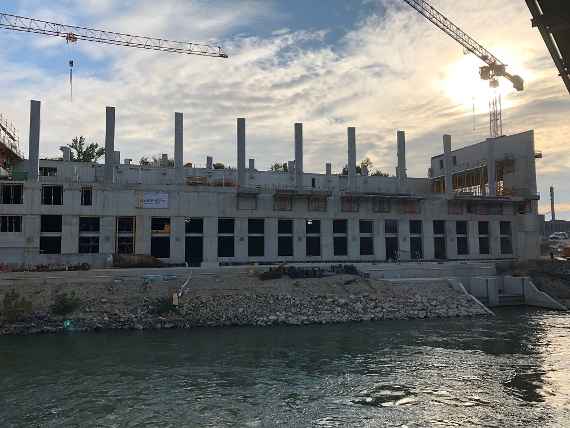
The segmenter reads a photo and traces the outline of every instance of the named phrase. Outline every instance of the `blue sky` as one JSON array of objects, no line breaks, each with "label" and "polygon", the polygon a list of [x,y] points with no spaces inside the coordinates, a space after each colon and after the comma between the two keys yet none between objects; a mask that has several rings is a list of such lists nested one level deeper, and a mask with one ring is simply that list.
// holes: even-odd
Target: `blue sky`
[{"label": "blue sky", "polygon": [[[306,170],[322,172],[326,161],[333,162],[333,170],[340,170],[346,161],[346,126],[357,126],[357,157],[370,157],[377,167],[393,174],[395,165],[395,136],[397,128],[407,131],[409,174],[425,177],[430,157],[441,152],[441,134],[452,134],[454,148],[484,140],[488,132],[488,89],[478,80],[478,59],[464,55],[462,49],[400,0],[324,0],[302,1],[221,0],[205,1],[175,0],[162,1],[142,0],[3,0],[1,11],[58,22],[171,39],[222,43],[231,57],[227,60],[144,51],[83,42],[70,46],[60,39],[0,30],[0,94],[0,111],[10,117],[22,134],[22,147],[25,152],[30,98],[42,100],[42,156],[58,155],[58,147],[80,134],[96,142],[103,142],[105,105],[117,106],[117,146],[125,159],[173,152],[173,115],[176,110],[185,112],[185,160],[203,165],[207,154],[229,165],[235,164],[235,117],[247,117],[248,157],[255,157],[258,168],[266,169],[273,161],[285,161],[293,157],[293,122],[305,122]],[[548,185],[557,186],[560,216],[570,218],[570,188],[567,184],[570,154],[566,148],[570,137],[570,96],[566,93],[538,32],[530,26],[530,15],[523,0],[480,0],[472,1],[432,0],[433,4],[525,78],[528,89],[516,94],[503,82],[504,131],[507,135],[535,128],[537,150],[542,150],[545,158],[537,163],[542,211],[547,211]],[[68,59],[74,59],[74,102],[69,102]]]}]

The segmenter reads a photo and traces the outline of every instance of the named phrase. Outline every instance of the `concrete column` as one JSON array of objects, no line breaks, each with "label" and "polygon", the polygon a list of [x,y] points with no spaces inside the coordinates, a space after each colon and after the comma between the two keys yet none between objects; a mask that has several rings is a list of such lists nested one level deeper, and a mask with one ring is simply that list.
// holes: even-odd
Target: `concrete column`
[{"label": "concrete column", "polygon": [[445,232],[446,232],[445,236],[447,240],[446,244],[447,258],[450,259],[456,259],[458,255],[457,252],[456,228],[456,220],[446,220],[445,225]]},{"label": "concrete column", "polygon": [[359,222],[358,218],[353,217],[348,219],[347,224],[347,249],[349,259],[360,259],[360,250],[359,227]]},{"label": "concrete column", "polygon": [[[79,249],[79,216],[64,215],[62,218],[61,250],[61,254],[77,254]],[[101,237],[100,239],[100,253],[101,251]]]},{"label": "concrete column", "polygon": [[399,235],[398,233],[399,242],[400,260],[410,260],[411,258],[410,237],[409,218],[399,219],[398,229]]},{"label": "concrete column", "polygon": [[333,175],[332,174],[332,167],[331,163],[326,163],[325,167],[326,171],[326,175],[329,176]]},{"label": "concrete column", "polygon": [[488,179],[489,191],[488,196],[496,196],[496,168],[494,150],[495,141],[491,138],[487,138],[487,173]]},{"label": "concrete column", "polygon": [[41,105],[40,101],[31,100],[30,107],[30,117],[29,140],[29,150],[28,173],[28,180],[33,182],[38,181],[39,169],[39,155],[40,133],[40,123]]},{"label": "concrete column", "polygon": [[181,216],[177,216],[175,217],[171,217],[170,249],[170,263],[185,263],[185,217]]},{"label": "concrete column", "polygon": [[114,157],[115,118],[115,107],[106,107],[106,123],[105,146],[105,182],[110,185],[113,181]]},{"label": "concrete column", "polygon": [[236,261],[245,262],[248,260],[248,218],[236,218],[234,227],[235,251],[235,257]]},{"label": "concrete column", "polygon": [[207,156],[206,159],[206,169],[210,170],[213,169],[213,157],[209,156]]},{"label": "concrete column", "polygon": [[378,260],[384,261],[386,257],[385,238],[385,228],[384,219],[382,218],[376,220],[374,226],[374,249],[375,259]]},{"label": "concrete column", "polygon": [[495,258],[501,256],[500,249],[500,228],[499,221],[492,220],[494,221],[489,221],[489,237],[490,251],[490,255]]},{"label": "concrete column", "polygon": [[306,229],[305,218],[294,219],[294,231],[293,240],[294,238],[293,246],[294,252],[293,252],[295,260],[301,260],[305,259],[306,255]]},{"label": "concrete column", "polygon": [[323,260],[332,260],[334,256],[333,230],[333,223],[332,219],[326,218],[321,220],[321,254]]},{"label": "concrete column", "polygon": [[183,137],[183,113],[177,112],[175,114],[175,138],[174,159],[174,163],[176,170],[176,174],[179,181],[184,181],[184,167],[183,154],[184,150]]},{"label": "concrete column", "polygon": [[99,249],[100,254],[115,254],[115,217],[111,216],[102,216],[100,219],[100,228]]},{"label": "concrete column", "polygon": [[468,234],[469,256],[471,258],[476,257],[480,257],[479,252],[478,228],[478,221],[468,221]]},{"label": "concrete column", "polygon": [[303,190],[303,127],[302,123],[295,123],[294,127],[295,149],[295,166],[296,186],[298,190]]},{"label": "concrete column", "polygon": [[429,218],[423,221],[422,229],[423,233],[422,239],[423,243],[423,258],[427,260],[431,260],[435,258],[434,236],[433,229],[433,219]]},{"label": "concrete column", "polygon": [[245,118],[237,118],[237,157],[238,179],[238,183],[239,187],[247,187],[247,180],[245,166],[245,161],[246,157],[245,150],[246,139],[245,128]]},{"label": "concrete column", "polygon": [[150,218],[143,215],[136,215],[135,240],[135,254],[140,255],[150,255]]},{"label": "concrete column", "polygon": [[62,151],[63,159],[64,162],[68,162],[71,161],[71,151],[70,147],[66,146],[63,146],[59,148]]},{"label": "concrete column", "polygon": [[265,258],[268,260],[274,260],[277,258],[278,250],[277,240],[278,234],[278,218],[265,218],[265,237],[264,241],[265,243],[264,248]]},{"label": "concrete column", "polygon": [[248,168],[252,173],[255,169],[255,159],[250,158],[248,161]]},{"label": "concrete column", "polygon": [[451,136],[447,134],[443,136],[444,160],[445,189],[447,194],[453,194],[452,180],[451,163]]},{"label": "concrete column", "polygon": [[398,164],[396,170],[396,175],[400,181],[406,180],[407,175],[406,170],[406,158],[405,135],[405,131],[397,131],[397,160]]},{"label": "concrete column", "polygon": [[201,267],[218,267],[217,248],[217,235],[218,221],[217,217],[205,217],[203,227],[204,225],[204,233],[203,237],[204,247],[203,261]]},{"label": "concrete column", "polygon": [[347,127],[348,147],[348,185],[349,189],[353,191],[356,190],[356,135],[354,127]]}]

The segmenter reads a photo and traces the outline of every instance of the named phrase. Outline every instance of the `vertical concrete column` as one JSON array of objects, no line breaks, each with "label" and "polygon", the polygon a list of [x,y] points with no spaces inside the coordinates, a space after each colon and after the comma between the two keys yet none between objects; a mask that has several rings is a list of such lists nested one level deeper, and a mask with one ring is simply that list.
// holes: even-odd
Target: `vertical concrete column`
[{"label": "vertical concrete column", "polygon": [[400,260],[410,260],[411,258],[410,236],[409,219],[407,218],[400,218],[398,222],[398,233],[399,242]]},{"label": "vertical concrete column", "polygon": [[446,244],[447,256],[448,259],[456,259],[458,254],[457,253],[456,225],[456,220],[447,220],[445,223],[445,235],[447,240]]},{"label": "vertical concrete column", "polygon": [[278,218],[265,218],[264,241],[264,252],[266,260],[274,260],[277,258],[278,250],[277,252],[278,246],[277,242],[278,234]]},{"label": "vertical concrete column", "polygon": [[245,122],[245,118],[237,118],[237,156],[238,178],[238,183],[239,187],[246,187],[247,183],[245,164],[246,155],[245,152],[246,137]]},{"label": "vertical concrete column", "polygon": [[183,137],[183,113],[179,112],[175,112],[175,137],[174,160],[176,170],[176,174],[178,181],[184,181],[184,169],[183,154],[184,150]]},{"label": "vertical concrete column", "polygon": [[[22,231],[25,233],[26,245],[24,248],[24,255],[32,257],[39,254],[40,237],[41,223],[41,215],[23,215],[23,222]],[[27,258],[23,263],[28,263]]]},{"label": "vertical concrete column", "polygon": [[116,246],[115,245],[116,234],[115,231],[115,216],[102,216],[100,219],[100,245],[99,252],[102,254],[114,254]]},{"label": "vertical concrete column", "polygon": [[115,123],[115,108],[107,106],[106,109],[106,122],[105,145],[105,182],[110,185],[113,181],[114,170],[114,151]]},{"label": "vertical concrete column", "polygon": [[41,105],[40,101],[31,100],[30,105],[30,116],[29,139],[29,150],[28,173],[28,180],[33,182],[38,181],[39,169],[39,155],[40,133],[40,125]]},{"label": "vertical concrete column", "polygon": [[294,127],[295,149],[295,168],[296,186],[298,190],[303,190],[303,123],[295,123]]},{"label": "vertical concrete column", "polygon": [[348,188],[353,191],[356,190],[356,135],[354,127],[347,127],[348,151]]},{"label": "vertical concrete column", "polygon": [[406,156],[405,135],[405,131],[397,131],[397,160],[398,164],[396,170],[396,175],[400,181],[404,181],[407,177],[406,168]]},{"label": "vertical concrete column", "polygon": [[136,215],[135,240],[135,254],[140,255],[150,255],[151,248],[150,247],[150,239],[151,235],[150,228],[150,218],[143,215]]},{"label": "vertical concrete column", "polygon": [[359,219],[355,217],[350,217],[347,222],[347,247],[348,257],[351,259],[360,259],[360,244],[359,223]]},{"label": "vertical concrete column", "polygon": [[321,221],[321,254],[323,260],[332,260],[334,256],[333,228],[333,223],[332,219],[328,218],[322,218]]},{"label": "vertical concrete column", "polygon": [[422,233],[423,248],[423,258],[427,260],[431,260],[435,258],[434,238],[433,227],[433,219],[429,218],[424,220],[422,226],[423,235]]},{"label": "vertical concrete column", "polygon": [[255,159],[251,158],[248,161],[248,168],[250,172],[253,172],[255,169]]},{"label": "vertical concrete column", "polygon": [[235,221],[235,257],[236,261],[244,262],[248,260],[248,218],[236,218]]},{"label": "vertical concrete column", "polygon": [[384,218],[380,218],[375,221],[374,226],[374,249],[375,259],[383,261],[386,257],[385,236],[385,225]]},{"label": "vertical concrete column", "polygon": [[219,266],[218,262],[217,251],[217,243],[218,221],[217,217],[205,217],[203,227],[203,238],[204,246],[203,261],[201,267],[215,267]]},{"label": "vertical concrete column", "polygon": [[444,161],[444,171],[445,189],[447,194],[453,194],[452,180],[452,176],[451,167],[452,167],[451,160],[451,136],[447,134],[443,136]]},{"label": "vertical concrete column", "polygon": [[490,255],[495,258],[501,256],[500,247],[500,226],[499,221],[493,220],[489,222],[489,237],[490,251]]},{"label": "vertical concrete column", "polygon": [[332,174],[332,165],[329,161],[325,166],[326,174],[327,176],[331,176]]},{"label": "vertical concrete column", "polygon": [[493,138],[487,138],[487,173],[488,179],[489,193],[488,191],[489,196],[496,196],[496,165],[495,161],[494,148],[495,142]]},{"label": "vertical concrete column", "polygon": [[478,221],[468,221],[468,239],[469,251],[470,257],[479,257],[479,250],[478,227]]},{"label": "vertical concrete column", "polygon": [[[65,215],[62,218],[61,252],[63,254],[77,254],[79,247],[79,216]],[[102,238],[100,238],[100,253],[101,251],[101,244]]]},{"label": "vertical concrete column", "polygon": [[301,260],[305,259],[306,255],[306,229],[305,218],[298,218],[294,220],[294,233],[293,237],[294,241],[293,243],[294,255],[294,260]]},{"label": "vertical concrete column", "polygon": [[185,217],[181,216],[172,216],[171,219],[170,248],[170,263],[179,263],[181,264],[185,262]]}]

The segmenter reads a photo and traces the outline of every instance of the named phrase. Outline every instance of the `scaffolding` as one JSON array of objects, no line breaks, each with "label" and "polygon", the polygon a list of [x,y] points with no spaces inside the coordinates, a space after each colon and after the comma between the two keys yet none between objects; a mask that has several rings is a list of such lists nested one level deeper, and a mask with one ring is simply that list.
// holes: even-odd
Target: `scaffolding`
[{"label": "scaffolding", "polygon": [[7,117],[0,112],[0,149],[8,150],[11,152],[10,157],[15,158],[23,159],[23,155],[20,149],[19,141],[19,137],[15,127],[7,118]]}]

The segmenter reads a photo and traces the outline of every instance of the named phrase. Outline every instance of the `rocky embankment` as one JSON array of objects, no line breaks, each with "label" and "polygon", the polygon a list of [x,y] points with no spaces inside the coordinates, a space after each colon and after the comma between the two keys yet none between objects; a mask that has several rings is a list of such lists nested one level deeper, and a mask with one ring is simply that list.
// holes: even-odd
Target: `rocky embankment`
[{"label": "rocky embankment", "polygon": [[121,276],[108,270],[102,275],[90,272],[82,273],[80,277],[67,272],[40,280],[21,274],[15,278],[0,278],[0,335],[50,333],[66,331],[91,331],[117,329],[137,330],[240,325],[263,326],[278,324],[300,325],[304,324],[399,319],[432,318],[487,315],[486,311],[471,298],[455,290],[445,281],[438,280],[412,281],[389,281],[365,279],[359,276],[342,274],[319,278],[292,279],[287,277],[262,281],[254,271],[236,270],[231,272],[205,273],[194,272],[177,305],[172,305],[172,295],[178,292],[188,273],[173,275],[158,274],[151,278],[122,271]]}]

